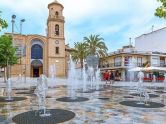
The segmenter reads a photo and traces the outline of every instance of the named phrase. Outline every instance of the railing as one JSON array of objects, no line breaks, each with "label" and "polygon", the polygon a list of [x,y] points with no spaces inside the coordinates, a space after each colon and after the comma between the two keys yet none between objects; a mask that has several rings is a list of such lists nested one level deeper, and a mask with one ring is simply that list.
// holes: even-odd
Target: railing
[{"label": "railing", "polygon": [[120,67],[122,66],[127,67],[134,65],[133,66],[143,67],[143,63],[134,63],[131,65],[130,64],[123,61],[122,62],[110,63],[105,64],[101,65],[100,64],[100,68],[107,68]]},{"label": "railing", "polygon": [[109,56],[116,54],[120,54],[124,53],[131,54],[151,54],[153,52],[149,51],[137,51],[133,50],[127,51],[123,50],[125,51],[122,50],[121,51],[117,51],[108,53],[108,57]]},{"label": "railing", "polygon": [[160,67],[166,67],[166,64],[162,63],[160,63]]},{"label": "railing", "polygon": [[117,67],[122,66],[122,62],[118,62],[114,63],[114,66]]}]

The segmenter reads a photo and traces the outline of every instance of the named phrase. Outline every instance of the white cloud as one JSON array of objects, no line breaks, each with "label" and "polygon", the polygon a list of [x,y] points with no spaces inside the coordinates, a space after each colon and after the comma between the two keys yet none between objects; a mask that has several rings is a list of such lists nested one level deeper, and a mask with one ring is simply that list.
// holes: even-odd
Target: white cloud
[{"label": "white cloud", "polygon": [[[112,41],[117,41],[118,47],[127,43],[129,36],[133,38],[137,36],[150,31],[152,24],[156,28],[164,26],[166,23],[166,21],[160,21],[154,18],[154,14],[155,8],[160,4],[155,0],[59,0],[59,2],[63,4],[64,8],[64,14],[67,24],[65,31],[66,36],[66,41],[71,43],[81,41],[85,35],[93,33],[99,33],[103,36],[106,36],[110,39],[106,39],[107,42]],[[40,33],[43,34],[45,33],[46,22],[48,14],[48,10],[47,7],[48,3],[52,2],[54,0],[0,0],[0,8],[6,8],[13,12],[12,14],[16,14],[21,17],[26,19],[26,24],[30,27],[35,29],[34,27],[41,29]],[[117,39],[112,39],[111,34],[116,35],[114,34],[122,35]]]}]

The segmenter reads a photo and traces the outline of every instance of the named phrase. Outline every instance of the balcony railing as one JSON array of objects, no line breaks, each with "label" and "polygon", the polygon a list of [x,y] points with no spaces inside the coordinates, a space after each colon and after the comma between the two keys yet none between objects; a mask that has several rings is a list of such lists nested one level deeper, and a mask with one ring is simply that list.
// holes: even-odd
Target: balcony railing
[{"label": "balcony railing", "polygon": [[100,68],[110,68],[117,67],[121,67],[124,66],[122,67],[134,66],[143,67],[143,64],[141,63],[132,63],[130,66],[130,64],[123,61],[122,62],[110,63],[100,65]]},{"label": "balcony railing", "polygon": [[166,67],[166,64],[164,63],[160,63],[160,67]]},{"label": "balcony railing", "polygon": [[122,66],[122,62],[118,62],[114,63],[114,66],[117,67]]}]

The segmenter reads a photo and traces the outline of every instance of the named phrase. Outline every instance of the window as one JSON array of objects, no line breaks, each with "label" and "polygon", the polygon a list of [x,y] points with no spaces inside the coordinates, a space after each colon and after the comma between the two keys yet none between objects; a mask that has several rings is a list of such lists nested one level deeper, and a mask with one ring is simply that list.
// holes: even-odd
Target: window
[{"label": "window", "polygon": [[158,66],[159,64],[159,57],[157,56],[152,56],[151,61],[151,65],[154,66]]},{"label": "window", "polygon": [[55,26],[55,35],[59,35],[59,25],[57,23]]},{"label": "window", "polygon": [[59,47],[55,47],[55,53],[58,54],[59,54]]},{"label": "window", "polygon": [[38,45],[39,44],[34,44],[31,49],[31,58],[34,59],[43,59],[43,50],[42,46]]},{"label": "window", "polygon": [[140,67],[142,66],[142,58],[141,57],[137,57],[137,66]]},{"label": "window", "polygon": [[125,56],[124,64],[125,66],[129,66],[130,62],[132,58],[131,56]]},{"label": "window", "polygon": [[115,64],[114,62],[115,68],[117,66],[121,66],[122,60],[122,58],[120,57],[116,57],[114,60]]},{"label": "window", "polygon": [[55,15],[57,19],[59,15],[59,14],[56,10]]}]

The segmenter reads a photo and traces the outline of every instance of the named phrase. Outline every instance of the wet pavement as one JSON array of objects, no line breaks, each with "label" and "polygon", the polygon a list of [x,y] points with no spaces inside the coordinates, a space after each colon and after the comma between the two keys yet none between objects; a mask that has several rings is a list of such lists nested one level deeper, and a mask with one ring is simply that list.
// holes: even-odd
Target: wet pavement
[{"label": "wet pavement", "polygon": [[[63,97],[67,97],[68,95],[67,87],[64,85],[59,85],[54,87],[49,88],[47,100],[47,108],[50,109],[62,109],[71,111],[75,113],[76,115],[74,118],[69,121],[64,122],[63,124],[165,124],[166,111],[166,107],[156,108],[142,108],[126,106],[120,104],[118,103],[124,101],[128,100],[130,101],[139,100],[139,96],[133,96],[130,95],[130,92],[129,87],[112,87],[108,85],[106,86],[106,90],[104,91],[97,91],[90,93],[81,93],[77,92],[77,96],[80,97],[84,97],[89,99],[88,101],[80,102],[64,102],[58,101],[55,99]],[[17,89],[13,90],[13,96],[16,97],[26,97],[27,99],[22,101],[8,102],[0,102],[0,124],[15,124],[12,120],[13,117],[21,113],[38,109],[36,98],[36,96],[30,92],[30,94],[27,94],[29,90],[25,89],[21,89],[17,88]],[[157,89],[151,89],[147,88],[147,91],[157,95],[159,95],[159,97],[155,97],[150,99],[151,102],[163,103],[165,106],[166,102],[166,95],[162,93],[154,92]],[[2,97],[4,93],[4,88],[0,88],[0,96]],[[22,94],[20,92],[27,92]],[[131,96],[129,97],[125,97],[123,96]]]}]

